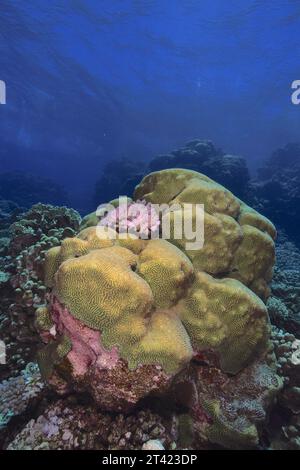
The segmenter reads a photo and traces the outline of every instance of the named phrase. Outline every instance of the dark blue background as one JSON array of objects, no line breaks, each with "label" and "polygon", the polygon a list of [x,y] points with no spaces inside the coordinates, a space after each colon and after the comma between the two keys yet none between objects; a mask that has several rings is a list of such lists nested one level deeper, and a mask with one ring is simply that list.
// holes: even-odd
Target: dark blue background
[{"label": "dark blue background", "polygon": [[72,194],[72,204],[81,207],[81,199],[89,197],[104,162],[119,156],[146,160],[158,153],[172,150],[194,137],[211,139],[229,153],[245,155],[253,168],[277,147],[299,139],[300,107],[291,104],[291,81],[300,78],[300,2],[296,0],[130,0],[29,0],[0,0],[0,79],[7,83],[7,105],[0,107],[0,145],[1,171],[19,169],[45,175],[65,185]]}]

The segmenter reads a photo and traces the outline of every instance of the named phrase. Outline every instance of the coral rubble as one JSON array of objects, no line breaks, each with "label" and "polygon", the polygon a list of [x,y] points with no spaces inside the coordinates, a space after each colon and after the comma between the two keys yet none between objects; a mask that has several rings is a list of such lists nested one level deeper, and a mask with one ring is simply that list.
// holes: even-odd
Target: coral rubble
[{"label": "coral rubble", "polygon": [[8,446],[8,450],[55,450],[60,449],[65,450],[88,449],[96,450],[113,449],[133,449],[149,448],[149,442],[158,441],[167,449],[171,449],[177,436],[177,428],[172,416],[163,418],[147,409],[140,411],[134,415],[127,415],[119,414],[112,416],[100,412],[88,405],[69,404],[61,400],[49,406],[37,419],[33,419],[19,432]]}]

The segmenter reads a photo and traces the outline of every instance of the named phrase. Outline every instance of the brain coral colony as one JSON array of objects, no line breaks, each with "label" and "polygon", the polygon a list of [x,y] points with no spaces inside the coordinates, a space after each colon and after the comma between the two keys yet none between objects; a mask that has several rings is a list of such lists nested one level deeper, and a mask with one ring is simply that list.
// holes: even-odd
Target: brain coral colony
[{"label": "brain coral colony", "polygon": [[[44,272],[42,301],[34,303],[37,334],[39,372],[34,364],[21,372],[21,376],[3,381],[1,389],[7,398],[1,401],[2,441],[8,449],[32,448],[63,449],[88,448],[117,449],[160,448],[226,448],[235,449],[276,447],[276,440],[268,426],[286,383],[288,373],[280,373],[278,365],[282,351],[281,330],[271,328],[266,303],[269,297],[274,263],[276,230],[270,221],[242,202],[228,190],[203,174],[177,168],[153,172],[143,178],[128,205],[143,202],[149,213],[151,204],[204,204],[204,245],[202,249],[188,250],[184,239],[175,239],[172,216],[170,240],[150,239],[149,232],[142,238],[125,238],[120,236],[120,226],[144,225],[142,218],[126,219],[123,209],[113,200],[114,210],[103,220],[94,212],[83,219],[80,228],[60,229],[58,237],[52,228],[44,236],[56,237],[56,243],[44,243],[43,256],[37,251]],[[24,402],[40,401],[52,392],[52,403],[40,405],[39,417],[23,424],[18,433],[12,433],[9,427],[10,415],[21,413],[10,394],[11,385],[25,395]],[[112,238],[111,216],[116,215],[119,225]],[[104,228],[106,236],[99,238],[96,225],[100,222]],[[153,229],[158,230],[163,220],[156,219]],[[191,210],[189,216],[193,223],[195,215]],[[296,340],[291,335],[282,342]]]}]

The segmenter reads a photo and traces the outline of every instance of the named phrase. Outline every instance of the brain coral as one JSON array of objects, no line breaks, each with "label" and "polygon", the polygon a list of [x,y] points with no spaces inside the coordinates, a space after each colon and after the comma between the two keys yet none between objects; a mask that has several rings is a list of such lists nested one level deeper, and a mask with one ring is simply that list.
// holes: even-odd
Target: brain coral
[{"label": "brain coral", "polygon": [[[86,225],[76,238],[65,239],[60,247],[51,249],[47,255],[45,265],[46,285],[52,288],[52,299],[48,310],[53,323],[48,340],[50,344],[39,354],[42,373],[54,386],[64,380],[67,387],[71,382],[78,389],[87,383],[94,398],[104,406],[113,409],[124,409],[124,403],[135,403],[150,392],[164,389],[190,363],[191,357],[208,350],[214,354],[223,373],[236,374],[267,350],[269,331],[269,320],[263,300],[267,298],[274,260],[274,238],[276,234],[273,224],[240,201],[230,192],[204,175],[188,170],[175,169],[161,171],[147,175],[136,189],[134,197],[152,203],[200,203],[205,205],[205,237],[203,249],[186,250],[185,240],[177,240],[171,235],[170,241],[110,238],[111,228],[107,228],[106,236],[99,240],[96,227]],[[68,345],[63,354],[58,354],[62,344]],[[192,210],[189,217],[195,217]],[[169,219],[172,227],[172,213]]]},{"label": "brain coral", "polygon": [[[171,241],[187,254],[197,271],[203,271],[218,277],[231,277],[239,280],[264,300],[270,295],[268,285],[272,276],[272,270],[275,259],[275,251],[274,240],[276,236],[276,230],[272,223],[267,219],[235,197],[232,193],[206,176],[190,170],[176,169],[171,169],[152,173],[144,178],[135,191],[134,197],[156,204],[166,203],[170,205],[193,203],[204,204],[204,236],[205,242],[202,249],[189,251],[185,249],[186,242],[184,238],[180,240],[172,239],[172,229],[171,233]],[[176,209],[163,217],[170,217],[171,228],[176,213]],[[189,217],[194,218],[195,214],[191,212]]]}]

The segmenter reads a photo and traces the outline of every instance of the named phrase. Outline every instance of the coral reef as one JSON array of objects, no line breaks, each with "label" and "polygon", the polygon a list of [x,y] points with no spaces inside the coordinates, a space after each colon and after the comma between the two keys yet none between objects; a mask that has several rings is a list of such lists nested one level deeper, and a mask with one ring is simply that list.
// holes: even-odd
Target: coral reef
[{"label": "coral reef", "polygon": [[3,264],[4,281],[2,285],[2,293],[3,299],[1,307],[3,308],[3,339],[7,345],[8,359],[6,366],[6,372],[17,373],[29,360],[33,359],[39,339],[34,325],[36,308],[46,303],[47,290],[43,280],[43,265],[46,253],[48,249],[59,244],[63,238],[74,236],[79,227],[80,217],[76,211],[62,207],[56,207],[48,205],[37,204],[27,212],[18,216],[17,220],[10,226],[9,233],[10,238],[6,257]]},{"label": "coral reef", "polygon": [[[300,449],[300,411],[299,278],[300,252],[281,230],[276,241],[277,258],[272,281],[276,232],[272,223],[209,177],[191,170],[173,169],[153,172],[145,177],[136,188],[133,201],[129,199],[126,209],[141,202],[146,212],[135,217],[123,217],[123,208],[118,206],[118,201],[110,201],[115,208],[103,218],[93,213],[84,218],[79,229],[80,216],[73,210],[39,204],[21,216],[12,208],[12,219],[3,218],[3,234],[8,238],[0,263],[0,336],[6,342],[8,363],[1,368],[0,399],[0,446],[7,449],[194,449]],[[179,240],[175,235],[176,218],[184,204],[204,204],[204,247],[192,249],[186,234]],[[170,222],[169,240],[152,239],[148,215],[150,203],[172,205],[171,211],[165,210],[155,213],[156,230],[161,236],[164,223]],[[197,141],[186,147],[202,155],[203,162],[213,160],[216,151],[211,144]],[[123,230],[132,228],[132,221],[145,237],[123,236]],[[191,226],[195,226],[195,212],[189,209],[186,214]],[[38,346],[38,366],[27,362],[35,355]],[[277,326],[270,326],[268,312]],[[8,231],[8,219],[14,222]],[[193,152],[184,158],[192,160]]]},{"label": "coral reef", "polygon": [[12,256],[17,256],[25,249],[37,242],[41,240],[43,235],[46,235],[50,237],[56,237],[58,242],[63,238],[74,235],[78,229],[81,219],[79,215],[75,210],[64,207],[58,207],[42,204],[36,204],[31,207],[30,210],[20,216],[16,222],[10,227],[10,233],[11,241],[9,249],[9,254]]},{"label": "coral reef", "polygon": [[196,139],[189,142],[181,148],[170,152],[169,154],[158,155],[151,160],[148,165],[144,165],[141,161],[137,162],[122,159],[110,161],[103,169],[101,178],[96,182],[94,201],[97,206],[102,203],[115,198],[121,195],[132,195],[136,186],[144,176],[151,172],[158,171],[165,169],[176,168],[190,169],[205,174],[235,193],[239,197],[243,198],[247,193],[248,184],[250,177],[245,158],[240,156],[225,154],[221,149],[217,149],[211,141]]},{"label": "coral reef", "polygon": [[20,207],[15,203],[11,201],[5,200],[0,198],[0,286],[3,280],[7,275],[4,271],[4,263],[6,255],[7,257],[8,248],[10,241],[10,236],[9,229],[12,224],[17,220],[18,216],[22,213],[24,209]]},{"label": "coral reef", "polygon": [[[280,381],[264,362],[269,353],[269,323],[266,306],[259,297],[267,299],[274,260],[274,226],[266,219],[240,201],[230,192],[209,178],[194,171],[174,169],[149,174],[136,189],[135,199],[155,203],[204,203],[209,227],[203,249],[189,250],[171,236],[170,241],[124,238],[116,232],[111,238],[112,227],[90,226],[89,220],[97,221],[93,215],[84,221],[85,227],[76,237],[64,239],[60,246],[49,250],[46,257],[45,272],[46,284],[52,291],[48,309],[38,309],[37,319],[45,346],[39,351],[39,363],[43,377],[60,394],[79,392],[89,393],[93,400],[102,410],[129,411],[144,398],[150,396],[165,396],[172,390],[177,397],[182,381],[182,373],[190,385],[194,383],[200,394],[202,385],[192,377],[196,372],[194,361],[208,353],[213,359],[211,371],[216,370],[216,377],[221,376],[233,385],[228,391],[227,400],[240,379],[241,399],[244,385],[249,381],[249,390],[254,389],[261,409],[260,418],[250,420],[254,435],[253,446],[258,444],[258,427],[280,387]],[[222,400],[209,391],[201,406],[211,398]],[[226,437],[213,441],[226,446]],[[239,372],[245,374],[230,380],[228,374],[235,375]],[[259,403],[259,392],[263,397]],[[102,229],[100,239],[98,229]]]},{"label": "coral reef", "polygon": [[134,161],[127,158],[125,159],[114,159],[105,164],[101,176],[97,181],[95,185],[94,198],[94,203],[97,207],[99,204],[104,203],[121,195],[132,195],[135,186],[144,174],[143,167],[143,163],[140,161]]},{"label": "coral reef", "polygon": [[299,244],[299,234],[297,228],[299,222],[300,154],[300,144],[288,144],[283,148],[276,150],[259,170],[256,178],[251,180],[246,161],[243,157],[227,154],[215,147],[211,141],[195,139],[184,146],[167,154],[157,156],[150,161],[147,167],[139,169],[139,165],[121,160],[112,162],[104,168],[102,177],[97,184],[95,203],[98,204],[114,198],[124,194],[132,195],[134,188],[142,177],[148,173],[165,169],[178,168],[187,169],[203,173],[228,189],[258,211],[271,219],[279,227],[284,230]]},{"label": "coral reef", "polygon": [[147,239],[153,237],[157,233],[158,233],[160,222],[158,215],[152,207],[151,204],[147,204],[142,201],[131,202],[122,202],[115,209],[111,209],[100,221],[100,226],[109,227],[116,230],[119,233],[130,233],[134,235],[138,235],[140,238]]},{"label": "coral reef", "polygon": [[232,449],[248,449],[260,447],[263,427],[266,423],[271,406],[282,387],[282,381],[276,374],[272,366],[272,360],[270,365],[259,361],[246,368],[239,375],[229,377],[222,373],[217,368],[199,366],[196,370],[196,381],[198,397],[193,409],[195,433],[199,441],[205,440]]},{"label": "coral reef", "polygon": [[245,193],[245,189],[250,178],[245,159],[239,156],[226,154],[221,150],[215,148],[214,144],[210,141],[196,139],[187,143],[183,148],[173,151],[169,154],[165,155],[161,155],[153,159],[149,164],[149,169],[151,172],[171,168],[181,168],[193,170],[205,174],[235,193],[239,197],[243,197]]},{"label": "coral reef", "polygon": [[271,217],[278,227],[285,230],[287,234],[299,244],[300,240],[298,227],[300,223],[299,207],[300,201],[300,144],[288,144],[287,146],[274,152],[260,171],[257,179],[251,182],[247,191],[247,200],[249,203],[268,217]]},{"label": "coral reef", "polygon": [[276,449],[289,449],[300,450],[300,357],[300,340],[296,338],[293,334],[288,333],[274,326],[272,329],[272,340],[277,361],[277,374],[283,378],[284,386],[281,393],[278,398],[278,407],[272,413],[277,416],[276,421],[280,423],[279,428],[275,434],[272,428],[273,437],[271,444],[271,448]]},{"label": "coral reef", "polygon": [[0,439],[1,437],[1,433],[5,427],[9,424],[10,420],[23,413],[35,403],[41,400],[44,385],[37,364],[32,363],[28,363],[25,369],[22,370],[20,375],[16,377],[12,377],[0,383]]},{"label": "coral reef", "polygon": [[108,449],[131,450],[145,448],[149,448],[149,442],[158,441],[167,449],[171,448],[178,433],[172,416],[164,418],[148,410],[139,411],[136,415],[125,416],[121,414],[114,416],[104,414],[88,405],[69,404],[64,401],[59,401],[49,407],[36,420],[32,419],[7,447],[8,450],[55,450],[59,449],[66,450],[84,449],[101,450]]},{"label": "coral reef", "polygon": [[300,143],[288,143],[285,147],[275,150],[270,157],[259,170],[260,179],[265,180],[270,178],[276,173],[284,169],[297,167],[300,163]]},{"label": "coral reef", "polygon": [[3,255],[5,254],[3,248],[8,245],[9,237],[9,228],[11,224],[15,221],[17,217],[23,210],[23,208],[19,207],[16,203],[0,198],[0,254]]},{"label": "coral reef", "polygon": [[14,172],[0,173],[0,199],[10,200],[22,207],[29,208],[34,204],[39,203],[44,203],[56,205],[66,204],[68,200],[67,196],[63,189],[56,183],[46,178],[27,173],[18,171]]},{"label": "coral reef", "polygon": [[[190,170],[172,169],[152,173],[145,178],[137,188],[134,195],[136,199],[144,199],[148,202],[156,204],[166,203],[170,205],[177,205],[203,203],[205,208],[204,221],[204,246],[198,250],[189,250],[185,248],[188,240],[184,236],[178,239],[172,236],[172,229],[170,241],[175,244],[186,253],[198,271],[204,271],[215,276],[231,277],[240,281],[264,299],[268,298],[269,292],[268,284],[271,280],[275,254],[274,239],[276,235],[276,230],[270,221],[234,197],[232,193],[206,176]],[[165,215],[171,218],[171,226],[176,217],[176,206],[170,214]],[[195,225],[195,213],[191,212],[190,217]]]},{"label": "coral reef", "polygon": [[268,300],[267,305],[269,313],[272,323],[283,329],[296,335],[300,339],[300,250],[289,240],[284,232],[279,232],[276,248],[276,263],[271,288],[271,296]]},{"label": "coral reef", "polygon": [[[178,250],[162,240],[151,240],[139,260],[142,277],[131,269],[138,263],[138,256],[120,245],[109,248],[92,249],[88,247],[92,241],[86,243],[90,252],[78,258],[69,258],[61,264],[55,276],[54,287],[55,296],[52,300],[50,312],[56,330],[60,335],[67,334],[72,343],[72,349],[67,355],[77,387],[84,386],[89,388],[96,401],[106,408],[124,409],[152,391],[166,388],[172,376],[190,360],[192,353],[189,338],[179,319],[170,311],[159,308],[153,313],[155,297],[161,295],[155,285],[151,291],[153,269],[159,277],[161,289],[165,283],[165,292],[170,292],[169,303],[174,303],[174,288],[185,282],[192,274],[192,266],[186,257]],[[52,360],[54,344],[50,342],[40,356],[39,360],[43,374],[51,381],[51,370],[54,365]],[[167,245],[165,252],[165,259],[160,259],[159,254],[160,244]],[[58,258],[62,256],[66,242],[70,244],[70,240],[64,240]],[[169,277],[162,277],[166,269]],[[73,246],[76,250],[76,238]]]}]

